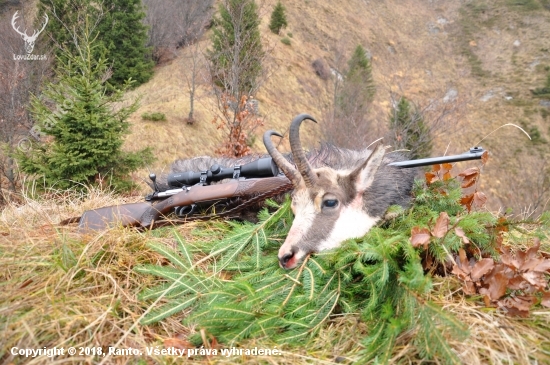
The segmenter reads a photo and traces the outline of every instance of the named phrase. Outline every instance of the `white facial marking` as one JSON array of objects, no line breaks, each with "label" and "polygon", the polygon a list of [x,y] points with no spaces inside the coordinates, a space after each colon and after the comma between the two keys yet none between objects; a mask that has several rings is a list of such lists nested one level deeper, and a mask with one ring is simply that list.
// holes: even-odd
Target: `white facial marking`
[{"label": "white facial marking", "polygon": [[[297,192],[296,191],[293,197],[293,202],[295,209],[294,213],[295,217],[290,230],[283,245],[280,247],[279,254],[280,258],[290,252],[293,246],[297,246],[296,244],[301,240],[311,227],[316,214],[316,210],[313,202],[309,198],[309,191],[305,189]],[[295,255],[301,255],[300,258],[306,255],[301,249],[300,251],[295,253]]]},{"label": "white facial marking", "polygon": [[348,239],[361,237],[367,233],[379,220],[381,218],[372,217],[362,210],[362,198],[359,194],[348,206],[343,207],[337,220],[329,236],[319,243],[318,250],[321,251],[335,248],[340,246],[342,242]]}]

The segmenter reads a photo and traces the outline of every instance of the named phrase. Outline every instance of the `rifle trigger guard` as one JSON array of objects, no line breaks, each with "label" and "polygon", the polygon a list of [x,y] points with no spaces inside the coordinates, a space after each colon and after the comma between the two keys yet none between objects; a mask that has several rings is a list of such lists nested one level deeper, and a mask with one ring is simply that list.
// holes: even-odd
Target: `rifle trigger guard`
[{"label": "rifle trigger guard", "polygon": [[196,204],[192,204],[188,206],[178,206],[174,208],[174,211],[176,215],[180,218],[184,218],[189,216],[193,214],[197,211],[197,206]]}]

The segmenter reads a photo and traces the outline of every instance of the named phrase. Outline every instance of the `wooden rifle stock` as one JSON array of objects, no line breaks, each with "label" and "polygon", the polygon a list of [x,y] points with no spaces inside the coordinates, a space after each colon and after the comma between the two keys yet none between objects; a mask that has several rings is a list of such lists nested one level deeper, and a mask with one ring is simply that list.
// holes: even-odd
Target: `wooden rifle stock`
[{"label": "wooden rifle stock", "polygon": [[[85,212],[79,220],[79,232],[95,231],[118,225],[127,226],[151,227],[160,217],[169,213],[176,207],[183,207],[202,202],[220,200],[235,197],[251,197],[275,191],[291,183],[283,174],[273,177],[257,178],[237,180],[215,185],[196,185],[189,187],[184,187],[181,192],[175,194],[153,205],[148,202],[127,204],[107,207]],[[460,155],[394,162],[387,165],[400,168],[409,168],[451,162],[481,159],[486,151],[480,147],[475,147]]]},{"label": "wooden rifle stock", "polygon": [[184,188],[181,192],[171,196],[153,205],[147,202],[127,204],[107,207],[84,212],[79,223],[79,231],[83,233],[91,231],[95,231],[118,225],[125,226],[137,226],[148,228],[163,215],[170,213],[176,206],[186,206],[204,201],[218,200],[236,197],[247,197],[266,193],[291,183],[284,175],[273,177],[237,180],[221,184],[204,186],[200,185]]}]

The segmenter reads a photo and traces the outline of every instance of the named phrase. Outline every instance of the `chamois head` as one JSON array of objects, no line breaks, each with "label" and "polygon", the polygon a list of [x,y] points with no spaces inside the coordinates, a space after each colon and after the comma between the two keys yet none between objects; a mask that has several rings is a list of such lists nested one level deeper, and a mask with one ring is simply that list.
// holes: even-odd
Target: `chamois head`
[{"label": "chamois head", "polygon": [[363,236],[382,218],[380,213],[376,214],[380,210],[368,208],[369,189],[373,184],[377,172],[382,163],[386,151],[380,143],[372,152],[368,150],[362,151],[363,156],[353,168],[338,169],[334,167],[313,168],[308,161],[301,146],[298,128],[305,119],[315,120],[307,114],[301,114],[293,119],[289,132],[290,145],[296,168],[276,150],[271,141],[271,135],[282,137],[278,132],[268,131],[264,134],[264,143],[268,152],[280,168],[294,185],[291,208],[295,216],[292,226],[284,243],[280,248],[278,256],[281,267],[288,269],[294,268],[307,254],[337,247],[345,240]]}]

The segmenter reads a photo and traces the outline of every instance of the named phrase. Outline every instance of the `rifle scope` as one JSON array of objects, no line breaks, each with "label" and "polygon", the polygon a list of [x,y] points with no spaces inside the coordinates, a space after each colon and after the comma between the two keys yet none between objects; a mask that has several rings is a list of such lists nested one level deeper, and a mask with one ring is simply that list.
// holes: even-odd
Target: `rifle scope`
[{"label": "rifle scope", "polygon": [[208,183],[225,179],[232,178],[236,179],[240,177],[250,178],[273,177],[279,175],[279,169],[271,157],[266,157],[243,165],[239,165],[229,168],[220,166],[216,164],[212,165],[210,169],[205,171],[197,172],[188,171],[179,173],[169,174],[167,181],[169,186],[175,188],[179,188],[183,186],[187,186],[194,185],[198,183]]}]

